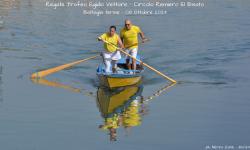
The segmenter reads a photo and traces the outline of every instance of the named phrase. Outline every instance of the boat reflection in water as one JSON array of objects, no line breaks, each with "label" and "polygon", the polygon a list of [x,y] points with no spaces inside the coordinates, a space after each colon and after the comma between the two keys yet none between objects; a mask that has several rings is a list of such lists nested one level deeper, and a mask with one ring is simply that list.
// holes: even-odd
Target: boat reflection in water
[{"label": "boat reflection in water", "polygon": [[73,87],[72,86],[61,83],[58,81],[51,81],[44,78],[39,78],[35,79],[31,79],[31,80],[33,83],[45,86],[56,87],[54,88],[59,88],[67,90],[71,92],[78,93],[83,93],[84,95],[94,97],[94,93],[92,92],[87,91],[86,89]]},{"label": "boat reflection in water", "polygon": [[111,142],[112,141],[116,141],[117,135],[117,130],[119,127],[123,127],[126,129],[137,126],[141,124],[141,120],[142,112],[145,112],[140,109],[145,108],[140,106],[142,106],[142,93],[143,87],[142,85],[138,85],[136,86],[122,87],[111,90],[103,87],[99,87],[97,93],[97,105],[100,111],[101,115],[104,119],[104,123],[98,127],[101,129],[106,130],[109,132]]},{"label": "boat reflection in water", "polygon": [[136,85],[116,88],[111,90],[111,89],[99,86],[95,96],[95,92],[91,92],[84,89],[75,88],[58,82],[59,81],[50,81],[42,78],[40,79],[32,79],[32,83],[48,86],[65,89],[72,92],[79,93],[92,97],[96,97],[96,102],[102,117],[103,117],[103,124],[99,125],[100,129],[109,132],[109,137],[111,141],[117,141],[117,132],[118,128],[124,128],[127,132],[133,127],[141,125],[143,116],[148,113],[147,102],[152,100],[163,92],[176,84],[170,84],[160,89],[155,92],[151,96],[145,97],[142,96],[143,86],[140,82]]}]

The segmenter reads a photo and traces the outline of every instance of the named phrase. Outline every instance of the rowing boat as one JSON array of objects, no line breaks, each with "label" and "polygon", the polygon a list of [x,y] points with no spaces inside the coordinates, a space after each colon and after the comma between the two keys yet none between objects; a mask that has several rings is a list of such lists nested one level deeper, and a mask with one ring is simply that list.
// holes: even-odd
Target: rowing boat
[{"label": "rowing boat", "polygon": [[[97,70],[97,75],[99,79],[100,85],[101,86],[103,86],[108,87],[112,89],[113,88],[121,87],[133,85],[138,83],[141,82],[142,78],[142,73],[143,75],[144,70],[143,66],[138,62],[136,64],[136,70],[128,70],[127,65],[126,67],[126,62],[125,58],[123,58],[119,60],[117,64],[117,69],[115,73],[106,73],[104,68],[105,68],[104,64],[99,64]],[[136,56],[138,57],[136,58],[140,60],[140,56]]]}]

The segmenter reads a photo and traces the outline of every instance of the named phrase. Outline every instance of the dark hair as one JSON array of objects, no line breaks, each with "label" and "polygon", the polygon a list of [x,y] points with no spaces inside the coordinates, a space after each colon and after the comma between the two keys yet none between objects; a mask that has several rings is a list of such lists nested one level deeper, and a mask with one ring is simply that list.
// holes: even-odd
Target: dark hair
[{"label": "dark hair", "polygon": [[116,32],[116,26],[110,26],[110,29],[114,28]]}]

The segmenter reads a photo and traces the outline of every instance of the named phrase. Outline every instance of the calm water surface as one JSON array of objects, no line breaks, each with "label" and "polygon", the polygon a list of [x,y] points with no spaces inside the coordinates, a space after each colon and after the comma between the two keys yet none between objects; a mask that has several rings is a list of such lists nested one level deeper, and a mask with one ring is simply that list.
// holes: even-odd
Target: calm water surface
[{"label": "calm water surface", "polygon": [[[250,93],[250,72],[249,68],[250,58],[250,2],[246,0],[216,0],[206,1],[205,8],[169,8],[168,14],[163,16],[110,16],[96,17],[82,15],[80,8],[59,8],[55,10],[44,6],[44,0],[0,0],[0,150],[57,150],[80,149],[138,149],[199,150],[204,149],[208,145],[250,145]],[[122,90],[131,90],[135,100],[131,101],[122,109],[126,111],[111,114],[121,119],[122,124],[116,131],[116,141],[110,141],[110,131],[100,128],[108,119],[102,111],[105,104],[100,103],[97,98],[99,93],[113,97],[116,93],[105,93],[105,90],[98,89],[98,82],[94,71],[100,59],[92,60],[74,67],[49,76],[43,83],[49,85],[53,84],[56,88],[39,84],[35,84],[29,79],[29,75],[33,72],[95,55],[101,50],[102,45],[96,41],[96,37],[105,31],[112,24],[122,27],[124,18],[131,18],[135,24],[140,26],[152,41],[140,46],[140,52],[146,62],[179,81],[178,84],[164,90],[164,87],[168,87],[169,83],[150,70],[146,70],[143,85],[134,89],[119,89]],[[129,126],[125,119],[132,120]]]}]

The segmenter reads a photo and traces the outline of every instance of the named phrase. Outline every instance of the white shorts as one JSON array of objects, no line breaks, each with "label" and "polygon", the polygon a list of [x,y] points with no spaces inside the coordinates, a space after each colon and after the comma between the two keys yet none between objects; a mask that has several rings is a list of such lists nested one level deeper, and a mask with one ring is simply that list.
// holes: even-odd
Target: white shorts
[{"label": "white shorts", "polygon": [[[126,52],[130,54],[132,56],[136,58],[137,57],[137,53],[138,49],[136,46],[136,48],[128,49],[126,49]],[[130,57],[126,55],[126,59],[130,59]]]},{"label": "white shorts", "polygon": [[121,59],[121,56],[120,51],[116,51],[112,53],[105,51],[103,52],[102,53],[104,59],[117,60]]}]

